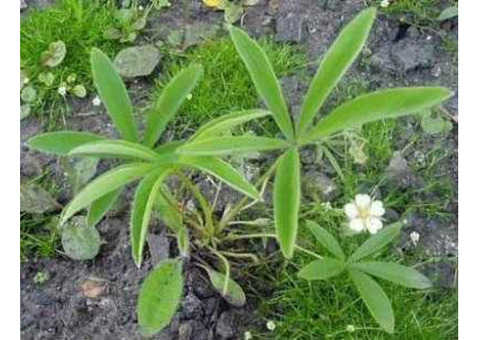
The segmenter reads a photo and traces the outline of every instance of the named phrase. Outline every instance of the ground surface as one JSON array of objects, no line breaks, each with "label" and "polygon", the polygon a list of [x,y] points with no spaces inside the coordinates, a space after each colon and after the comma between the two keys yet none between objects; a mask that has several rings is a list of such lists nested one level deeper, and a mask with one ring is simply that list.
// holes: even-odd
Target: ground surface
[{"label": "ground surface", "polygon": [[[456,285],[457,227],[457,151],[456,122],[449,133],[431,136],[422,134],[417,117],[404,118],[397,124],[380,124],[362,130],[360,134],[367,140],[366,152],[369,158],[366,165],[357,165],[346,159],[340,160],[347,179],[342,182],[331,166],[306,151],[301,159],[315,191],[332,185],[332,190],[320,190],[320,196],[339,208],[359,191],[373,193],[389,207],[389,220],[405,219],[408,225],[392,256],[421,265],[422,270],[434,280],[439,290],[424,298],[426,302],[415,307],[419,313],[445,300],[450,300]],[[135,310],[139,284],[154,264],[172,254],[171,240],[160,225],[155,226],[149,240],[150,254],[140,270],[132,262],[128,234],[128,199],[98,226],[104,244],[96,260],[84,262],[73,261],[55,251],[49,258],[29,258],[21,267],[21,326],[23,339],[139,339]],[[242,339],[245,331],[250,330],[260,338],[299,339],[315,339],[325,336],[341,339],[351,337],[339,326],[355,322],[368,327],[372,322],[352,318],[348,307],[343,321],[331,321],[321,329],[315,329],[314,323],[328,322],[321,315],[309,314],[309,323],[294,316],[299,307],[280,299],[286,294],[295,295],[288,269],[274,259],[268,272],[261,266],[250,272],[248,267],[238,266],[234,276],[246,287],[250,304],[245,308],[232,308],[211,289],[202,271],[187,265],[185,298],[181,309],[169,328],[154,339]],[[455,91],[455,96],[444,105],[452,117],[457,117],[457,75],[456,52],[449,50],[446,42],[456,41],[457,27],[455,22],[448,22],[444,26],[410,25],[395,14],[380,14],[371,35],[368,46],[326,106],[325,111],[345,99],[367,91],[393,86],[442,85]],[[343,25],[366,5],[362,0],[329,1],[307,0],[261,0],[259,4],[248,9],[241,23],[255,37],[270,36],[277,42],[296,45],[306,54],[307,64],[281,80],[293,113],[297,111],[319,58],[327,49]],[[223,22],[223,15],[206,8],[198,1],[175,1],[168,10],[153,14],[141,38],[142,42],[153,41],[173,30],[200,22],[219,25]],[[24,144],[25,139],[47,129],[43,118],[27,117],[21,124],[21,174],[24,179],[38,178],[47,171],[53,182],[58,183],[58,201],[64,205],[72,196],[57,159],[31,152]],[[69,101],[71,112],[59,128],[95,132],[112,137],[115,133],[103,109],[93,106],[89,99]],[[409,320],[401,322],[396,339],[429,338],[454,340],[455,328],[446,330],[433,323],[422,333],[409,330]],[[129,83],[129,90],[137,106],[145,106],[154,88],[154,76]],[[367,329],[352,339],[384,339],[381,332]],[[266,318],[278,318],[277,335],[267,332],[264,325]],[[321,220],[319,213],[307,210],[316,203],[310,199],[305,204],[306,214]],[[221,196],[220,210],[231,199],[231,191],[225,190]],[[39,272],[47,274],[49,278],[40,284],[36,279]],[[414,231],[420,234],[419,242],[413,245],[410,236]],[[254,174],[263,160],[257,160],[250,163]],[[401,151],[401,162],[392,162],[395,151]],[[26,1],[29,6],[44,5],[47,1]],[[168,67],[166,59],[158,69],[158,74]],[[260,251],[264,255],[276,250],[274,246]],[[206,182],[201,184],[206,191],[213,189]],[[301,332],[302,327],[312,331]]]}]

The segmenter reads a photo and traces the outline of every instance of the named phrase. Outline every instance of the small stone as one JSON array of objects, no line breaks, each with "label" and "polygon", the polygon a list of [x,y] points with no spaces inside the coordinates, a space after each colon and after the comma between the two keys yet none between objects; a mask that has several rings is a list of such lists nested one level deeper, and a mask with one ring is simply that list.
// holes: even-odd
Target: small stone
[{"label": "small stone", "polygon": [[235,320],[235,314],[230,311],[226,311],[221,314],[216,326],[216,332],[218,336],[222,337],[227,339],[232,338],[235,336],[237,327]]},{"label": "small stone", "polygon": [[402,153],[397,151],[394,154],[390,161],[390,162],[386,170],[386,175],[389,180],[395,184],[402,188],[407,188],[411,186],[413,178],[413,175],[411,170],[406,159],[400,154]]},{"label": "small stone", "polygon": [[199,299],[194,295],[190,293],[186,295],[182,303],[182,313],[185,319],[200,319],[203,315],[202,301]]},{"label": "small stone", "polygon": [[457,285],[457,269],[455,264],[447,262],[439,262],[437,263],[430,263],[424,264],[417,268],[421,272],[430,279],[434,287],[447,288],[455,288]]},{"label": "small stone", "polygon": [[148,241],[149,251],[155,263],[157,263],[169,258],[170,252],[170,241],[167,236],[163,234],[159,234],[149,233],[148,237]]},{"label": "small stone", "polygon": [[309,170],[302,178],[302,183],[303,189],[306,195],[313,199],[320,199],[326,201],[331,201],[338,196],[339,192],[338,188],[334,181],[322,173],[318,171],[314,170]]},{"label": "small stone", "polygon": [[28,6],[25,0],[20,0],[20,9],[21,11],[27,8],[28,8]]},{"label": "small stone", "polygon": [[94,278],[90,278],[82,283],[80,287],[81,291],[83,295],[84,296],[91,299],[95,299],[98,298],[103,295],[107,292],[107,286],[105,282],[103,280]]},{"label": "small stone", "polygon": [[276,31],[275,40],[282,43],[290,42],[299,43],[303,37],[304,27],[303,23],[304,19],[303,15],[298,14],[294,12],[290,12],[283,16],[276,19]]}]

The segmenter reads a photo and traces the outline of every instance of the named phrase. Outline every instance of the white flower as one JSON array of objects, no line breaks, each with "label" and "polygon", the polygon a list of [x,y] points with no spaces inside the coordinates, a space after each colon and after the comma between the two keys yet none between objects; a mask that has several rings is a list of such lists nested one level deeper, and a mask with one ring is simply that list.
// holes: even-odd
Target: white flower
[{"label": "white flower", "polygon": [[276,327],[276,324],[273,322],[275,321],[269,320],[266,324],[267,329],[271,331],[274,331]]},{"label": "white flower", "polygon": [[354,201],[345,205],[344,210],[349,220],[349,228],[358,233],[367,230],[372,234],[377,233],[383,226],[381,218],[385,212],[382,201],[377,200],[373,201],[369,195],[363,194],[357,194]]},{"label": "white flower", "polygon": [[414,231],[411,233],[410,234],[410,238],[412,242],[414,245],[415,247],[420,239],[420,234],[418,232]]},{"label": "white flower", "polygon": [[390,5],[390,1],[388,0],[382,0],[380,4],[381,7],[385,8],[389,6]]},{"label": "white flower", "polygon": [[244,340],[251,340],[253,338],[251,332],[247,331],[244,333]]},{"label": "white flower", "polygon": [[92,101],[93,106],[100,106],[102,102],[101,103],[101,99],[97,96],[95,96]]},{"label": "white flower", "polygon": [[321,203],[321,206],[326,210],[331,210],[332,208],[332,207],[330,202],[325,202]]},{"label": "white flower", "polygon": [[60,86],[58,89],[58,93],[63,96],[65,96],[67,91],[66,87],[64,86]]},{"label": "white flower", "polygon": [[139,7],[138,5],[138,10],[141,11],[145,10],[144,9],[144,7],[140,5]]},{"label": "white flower", "polygon": [[347,325],[346,330],[347,332],[351,333],[355,332],[355,328],[354,325]]}]

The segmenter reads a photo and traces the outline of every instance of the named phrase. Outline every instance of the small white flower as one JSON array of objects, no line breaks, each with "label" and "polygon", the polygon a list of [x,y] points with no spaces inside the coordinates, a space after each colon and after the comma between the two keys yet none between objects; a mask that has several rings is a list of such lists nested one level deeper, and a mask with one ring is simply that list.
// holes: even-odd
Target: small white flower
[{"label": "small white flower", "polygon": [[63,96],[65,96],[67,92],[67,90],[65,86],[60,86],[58,89],[58,93]]},{"label": "small white flower", "polygon": [[270,320],[266,323],[266,325],[267,329],[271,331],[274,331],[276,327],[276,325],[274,321]]},{"label": "small white flower", "polygon": [[372,234],[377,233],[383,226],[381,218],[385,213],[385,210],[381,201],[377,200],[373,201],[369,195],[363,194],[356,194],[354,202],[346,204],[344,207],[344,211],[349,221],[349,228],[353,231],[357,233],[367,230]]},{"label": "small white flower", "polygon": [[331,203],[329,202],[323,202],[325,203],[321,203],[321,206],[326,210],[331,210],[332,208]]},{"label": "small white flower", "polygon": [[138,5],[138,10],[141,11],[145,10],[144,9],[144,7],[140,5],[139,7]]},{"label": "small white flower", "polygon": [[23,81],[24,81],[24,84],[26,84],[31,80],[27,77],[25,77]]},{"label": "small white flower", "polygon": [[187,100],[191,100],[193,97],[192,93],[188,93],[190,94],[187,94],[186,98]]},{"label": "small white flower", "polygon": [[381,7],[386,8],[390,5],[390,0],[382,0],[380,4]]},{"label": "small white flower", "polygon": [[355,332],[355,328],[354,325],[347,325],[346,330],[347,332],[351,333]]},{"label": "small white flower", "polygon": [[101,99],[97,96],[95,96],[92,101],[93,106],[100,106],[102,102],[101,103]]},{"label": "small white flower", "polygon": [[244,333],[244,340],[249,340],[253,339],[251,332],[247,331]]},{"label": "small white flower", "polygon": [[420,239],[420,234],[418,232],[414,231],[411,233],[410,234],[410,238],[412,242],[414,245],[415,247]]}]

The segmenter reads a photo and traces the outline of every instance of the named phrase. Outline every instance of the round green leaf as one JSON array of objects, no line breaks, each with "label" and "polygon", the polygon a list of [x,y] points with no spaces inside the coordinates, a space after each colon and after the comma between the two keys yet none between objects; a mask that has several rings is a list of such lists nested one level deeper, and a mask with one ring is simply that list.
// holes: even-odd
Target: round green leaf
[{"label": "round green leaf", "polygon": [[73,218],[63,227],[62,240],[62,245],[64,250],[69,257],[76,260],[86,260],[93,259],[98,254],[101,241],[100,236],[96,228],[87,225],[85,216],[78,216]]},{"label": "round green leaf", "polygon": [[65,57],[67,51],[65,43],[60,40],[50,44],[48,49],[42,53],[41,62],[43,66],[55,67],[61,64]]}]

